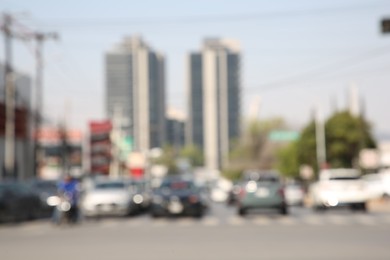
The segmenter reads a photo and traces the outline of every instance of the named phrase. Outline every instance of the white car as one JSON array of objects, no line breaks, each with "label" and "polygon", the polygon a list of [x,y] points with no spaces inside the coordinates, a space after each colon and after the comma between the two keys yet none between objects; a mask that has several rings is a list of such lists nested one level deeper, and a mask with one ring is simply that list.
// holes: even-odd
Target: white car
[{"label": "white car", "polygon": [[390,172],[379,172],[381,173],[377,173],[367,174],[361,177],[366,183],[368,195],[370,199],[376,199],[384,197],[389,197],[390,195]]},{"label": "white car", "polygon": [[297,183],[290,183],[285,185],[285,191],[284,189],[286,201],[288,205],[301,206],[302,204],[303,206],[305,193],[303,188],[302,185],[301,185]]},{"label": "white car", "polygon": [[99,181],[94,184],[93,188],[89,189],[83,196],[80,202],[82,212],[85,217],[110,216],[125,216],[129,214],[131,210],[131,204],[132,198],[125,182],[120,180],[107,180],[105,181]]},{"label": "white car", "polygon": [[312,199],[314,209],[322,209],[341,206],[349,206],[353,209],[359,209],[365,211],[366,209],[366,203],[369,198],[365,182],[361,178],[360,174],[357,170],[351,169],[330,169],[321,171],[319,177],[321,178],[317,182],[311,185],[309,193]]}]

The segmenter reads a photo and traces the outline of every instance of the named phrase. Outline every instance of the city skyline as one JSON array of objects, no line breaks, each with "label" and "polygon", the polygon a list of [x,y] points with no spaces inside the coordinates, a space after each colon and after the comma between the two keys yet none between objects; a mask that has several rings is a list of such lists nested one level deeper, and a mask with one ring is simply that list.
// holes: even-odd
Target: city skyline
[{"label": "city skyline", "polygon": [[[102,3],[94,4],[94,10],[90,10],[91,2],[86,1],[81,4],[71,1],[59,5],[44,1],[37,3],[22,1],[4,1],[0,4],[4,10],[16,13],[27,9],[30,13],[30,17],[21,17],[20,22],[31,27],[60,33],[60,41],[47,43],[45,47],[45,106],[47,115],[55,122],[64,117],[65,103],[70,103],[68,111],[70,124],[85,128],[89,119],[98,119],[104,116],[104,96],[103,55],[120,37],[140,33],[167,56],[167,104],[184,111],[186,106],[185,95],[185,58],[187,53],[196,48],[203,39],[210,36],[233,38],[241,42],[243,53],[243,116],[247,115],[251,103],[261,97],[260,118],[282,116],[295,127],[301,127],[309,121],[311,108],[316,104],[323,106],[324,115],[331,113],[331,100],[335,100],[339,107],[346,107],[345,91],[352,82],[356,85],[361,95],[365,97],[365,105],[368,119],[372,122],[375,132],[390,134],[390,124],[385,111],[389,89],[390,76],[387,72],[389,67],[389,38],[381,34],[379,21],[389,13],[386,1],[326,1],[314,2],[303,0],[293,4],[288,1],[280,1],[273,3],[262,1],[244,1],[239,3],[216,1],[210,3],[195,1],[184,4],[177,1],[169,1],[165,3],[153,2],[153,9],[146,3],[129,4],[123,1],[117,1],[123,8],[118,9]],[[14,66],[34,77],[34,61],[27,45],[15,40]],[[1,52],[0,61],[4,57]]]}]

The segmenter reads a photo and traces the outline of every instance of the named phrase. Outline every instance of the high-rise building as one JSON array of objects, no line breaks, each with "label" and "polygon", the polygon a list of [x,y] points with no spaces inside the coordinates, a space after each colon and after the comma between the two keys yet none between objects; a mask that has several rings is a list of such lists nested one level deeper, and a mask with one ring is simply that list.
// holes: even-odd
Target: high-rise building
[{"label": "high-rise building", "polygon": [[107,53],[105,57],[106,71],[106,113],[109,118],[113,118],[121,114],[122,130],[125,136],[133,138],[134,150],[144,152],[154,147],[161,147],[165,140],[165,67],[163,55],[155,51],[149,46],[138,36],[126,38],[115,48]]},{"label": "high-rise building", "polygon": [[191,53],[188,58],[188,82],[189,86],[188,93],[188,123],[186,131],[186,138],[188,143],[194,144],[202,148],[204,152],[206,167],[210,169],[220,169],[226,164],[231,140],[238,137],[240,133],[240,54],[239,45],[236,41],[224,39],[205,39],[203,49],[199,52]]},{"label": "high-rise building", "polygon": [[167,132],[166,130],[167,135],[166,140],[168,144],[169,144],[176,149],[180,149],[184,147],[185,143],[185,124],[186,118],[184,114],[180,111],[172,108],[167,109]]}]

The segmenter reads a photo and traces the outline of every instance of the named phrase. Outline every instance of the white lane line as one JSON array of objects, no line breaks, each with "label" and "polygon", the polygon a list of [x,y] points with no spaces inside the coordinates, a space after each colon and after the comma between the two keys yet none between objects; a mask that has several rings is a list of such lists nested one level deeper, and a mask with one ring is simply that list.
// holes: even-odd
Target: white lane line
[{"label": "white lane line", "polygon": [[269,218],[268,217],[260,216],[261,217],[256,217],[256,218],[252,220],[253,224],[260,226],[262,226],[269,225],[271,222]]},{"label": "white lane line", "polygon": [[164,227],[169,225],[169,224],[168,220],[164,219],[157,219],[153,221],[152,224],[153,227]]},{"label": "white lane line", "polygon": [[241,226],[245,224],[245,220],[243,218],[236,216],[232,216],[228,218],[227,222],[229,225],[236,226]]},{"label": "white lane line", "polygon": [[323,218],[316,216],[305,216],[307,217],[303,218],[303,222],[309,225],[318,226],[324,225],[324,218]]},{"label": "white lane line", "polygon": [[179,221],[178,219],[177,225],[180,227],[186,227],[193,226],[195,223],[193,219],[180,219]]},{"label": "white lane line", "polygon": [[351,220],[349,216],[348,217],[344,216],[340,216],[334,215],[336,216],[329,216],[329,218],[328,218],[330,223],[332,224],[339,225],[347,225],[352,222],[351,221]]},{"label": "white lane line", "polygon": [[119,226],[120,223],[118,221],[112,220],[104,220],[100,223],[100,227],[105,228],[110,228],[114,227]]},{"label": "white lane line", "polygon": [[215,226],[219,225],[220,222],[218,218],[214,217],[207,217],[203,219],[202,222],[203,225],[211,227],[209,226]]},{"label": "white lane line", "polygon": [[297,221],[290,217],[283,217],[279,219],[278,218],[278,223],[279,223],[286,226],[291,226],[297,224]]},{"label": "white lane line", "polygon": [[374,218],[369,216],[357,216],[356,219],[359,224],[361,224],[369,226],[373,226],[377,224]]}]

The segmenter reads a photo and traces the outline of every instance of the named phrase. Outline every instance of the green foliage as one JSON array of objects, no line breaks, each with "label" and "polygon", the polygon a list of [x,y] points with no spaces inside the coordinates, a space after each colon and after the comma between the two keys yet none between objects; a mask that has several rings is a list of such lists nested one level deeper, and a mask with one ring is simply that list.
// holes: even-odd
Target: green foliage
[{"label": "green foliage", "polygon": [[[371,128],[368,122],[362,117],[355,117],[347,111],[342,111],[334,114],[326,121],[325,126],[327,163],[333,168],[340,167],[353,167],[359,155],[360,150],[366,148],[375,148],[376,144],[371,133]],[[290,146],[284,148],[279,152],[278,157],[279,161],[278,168],[281,172],[289,176],[298,170],[299,166],[305,164],[311,166],[317,173],[318,167],[316,157],[316,135],[315,122],[311,121],[303,130],[298,141]]]},{"label": "green foliage", "polygon": [[361,117],[354,117],[347,111],[334,114],[328,121],[327,120],[325,129],[326,133],[327,155],[328,161],[332,167],[353,167],[354,161],[358,158],[360,150],[366,148],[375,148],[376,145],[371,133],[370,125]]},{"label": "green foliage", "polygon": [[233,181],[238,180],[241,178],[241,175],[243,171],[243,169],[231,168],[227,168],[229,169],[224,169],[222,172],[222,176],[223,176],[228,179]]},{"label": "green foliage", "polygon": [[299,177],[299,167],[300,167],[297,156],[297,142],[293,142],[278,151],[277,155],[278,159],[277,165],[276,166],[279,172],[281,172],[284,176],[288,177],[295,178]]},{"label": "green foliage", "polygon": [[235,140],[232,144],[233,149],[231,149],[229,156],[229,160],[231,167],[236,168],[261,168],[261,160],[264,153],[264,149],[268,141],[268,136],[271,130],[277,129],[284,128],[284,121],[279,118],[275,118],[261,121],[257,120],[253,120],[249,122],[240,140]]},{"label": "green foliage", "polygon": [[171,174],[177,173],[178,169],[176,163],[177,153],[175,149],[170,145],[165,145],[163,148],[163,152],[161,156],[155,159],[156,160],[152,163],[159,164],[166,166],[168,170],[168,173]]},{"label": "green foliage", "polygon": [[181,157],[189,159],[190,162],[192,166],[203,166],[204,162],[203,154],[201,150],[195,145],[187,145],[180,151],[180,155]]}]

